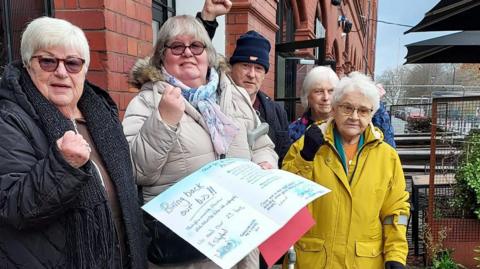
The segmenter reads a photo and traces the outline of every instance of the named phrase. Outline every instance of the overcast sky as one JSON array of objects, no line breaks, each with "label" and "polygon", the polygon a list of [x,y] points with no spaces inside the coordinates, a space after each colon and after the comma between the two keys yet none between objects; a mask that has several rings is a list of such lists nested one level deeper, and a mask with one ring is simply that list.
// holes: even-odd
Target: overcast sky
[{"label": "overcast sky", "polygon": [[[385,70],[394,68],[399,65],[403,65],[405,61],[404,57],[406,56],[407,52],[405,45],[426,39],[450,33],[448,32],[434,32],[412,33],[406,35],[402,34],[410,28],[401,26],[387,24],[378,22],[377,34],[375,74],[378,78]],[[379,0],[378,15],[378,20],[414,26],[423,19],[425,13],[435,6],[440,0]]]}]

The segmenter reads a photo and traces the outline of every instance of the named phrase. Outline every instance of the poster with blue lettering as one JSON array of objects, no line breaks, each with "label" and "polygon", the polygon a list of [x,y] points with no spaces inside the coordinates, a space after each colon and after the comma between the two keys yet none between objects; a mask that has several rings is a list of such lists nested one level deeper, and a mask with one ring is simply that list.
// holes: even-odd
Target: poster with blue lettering
[{"label": "poster with blue lettering", "polygon": [[146,204],[142,208],[191,244],[206,256],[222,268],[231,268],[243,258],[283,226],[301,209],[315,199],[331,191],[309,180],[288,172],[276,169],[264,170],[254,163],[247,160],[233,158],[217,160],[206,165],[169,188]]}]

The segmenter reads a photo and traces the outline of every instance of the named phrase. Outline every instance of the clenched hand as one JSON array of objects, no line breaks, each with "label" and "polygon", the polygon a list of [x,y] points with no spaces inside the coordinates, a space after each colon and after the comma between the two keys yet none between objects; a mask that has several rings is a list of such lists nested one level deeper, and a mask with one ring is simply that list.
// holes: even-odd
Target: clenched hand
[{"label": "clenched hand", "polygon": [[170,85],[167,85],[163,93],[162,99],[160,101],[158,108],[160,115],[165,123],[169,125],[177,125],[181,119],[184,113],[185,109],[185,103],[181,93],[181,89],[177,87],[174,87]]},{"label": "clenched hand", "polygon": [[57,140],[57,146],[60,152],[68,164],[69,164],[73,167],[78,168],[82,166],[89,160],[90,156],[91,149],[89,145],[82,135],[76,133],[72,131],[66,131],[62,137]]},{"label": "clenched hand", "polygon": [[216,17],[221,16],[227,14],[230,10],[232,6],[232,2],[229,0],[205,0],[205,1],[201,14],[202,19],[208,21],[214,21]]}]

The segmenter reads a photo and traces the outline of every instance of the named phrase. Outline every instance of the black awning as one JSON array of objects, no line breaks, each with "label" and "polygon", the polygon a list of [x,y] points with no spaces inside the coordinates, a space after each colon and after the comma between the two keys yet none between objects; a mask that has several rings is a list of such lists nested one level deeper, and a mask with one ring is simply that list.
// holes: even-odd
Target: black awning
[{"label": "black awning", "polygon": [[422,21],[412,28],[405,32],[405,34],[412,32],[437,31],[446,31],[465,30],[469,31],[476,30],[480,30],[480,0],[442,0],[424,15],[425,16]]},{"label": "black awning", "polygon": [[430,39],[406,45],[408,51],[405,64],[414,63],[480,63],[480,31],[466,31]]}]

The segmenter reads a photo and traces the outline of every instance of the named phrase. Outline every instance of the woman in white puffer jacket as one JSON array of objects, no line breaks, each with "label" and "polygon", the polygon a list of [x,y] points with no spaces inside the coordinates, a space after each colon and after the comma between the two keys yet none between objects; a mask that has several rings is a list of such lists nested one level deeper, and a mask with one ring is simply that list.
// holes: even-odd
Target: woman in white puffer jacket
[{"label": "woman in white puffer jacket", "polygon": [[[251,145],[247,144],[247,133],[258,127],[260,123],[245,90],[235,85],[226,73],[227,67],[223,58],[216,54],[210,39],[201,23],[191,16],[177,16],[169,19],[160,29],[154,54],[151,59],[138,61],[131,72],[131,82],[142,90],[129,104],[123,122],[125,134],[130,145],[134,167],[137,175],[137,184],[142,186],[145,203],[175,183],[204,165],[219,158],[232,157],[248,159],[267,169],[276,167],[278,157],[275,152],[273,144],[266,134],[261,136]],[[153,256],[149,248],[149,261],[157,263],[151,268],[219,268],[206,258],[200,258],[190,261],[187,254],[181,262],[166,265]],[[254,251],[240,262],[235,268],[258,268],[258,251]]]}]

